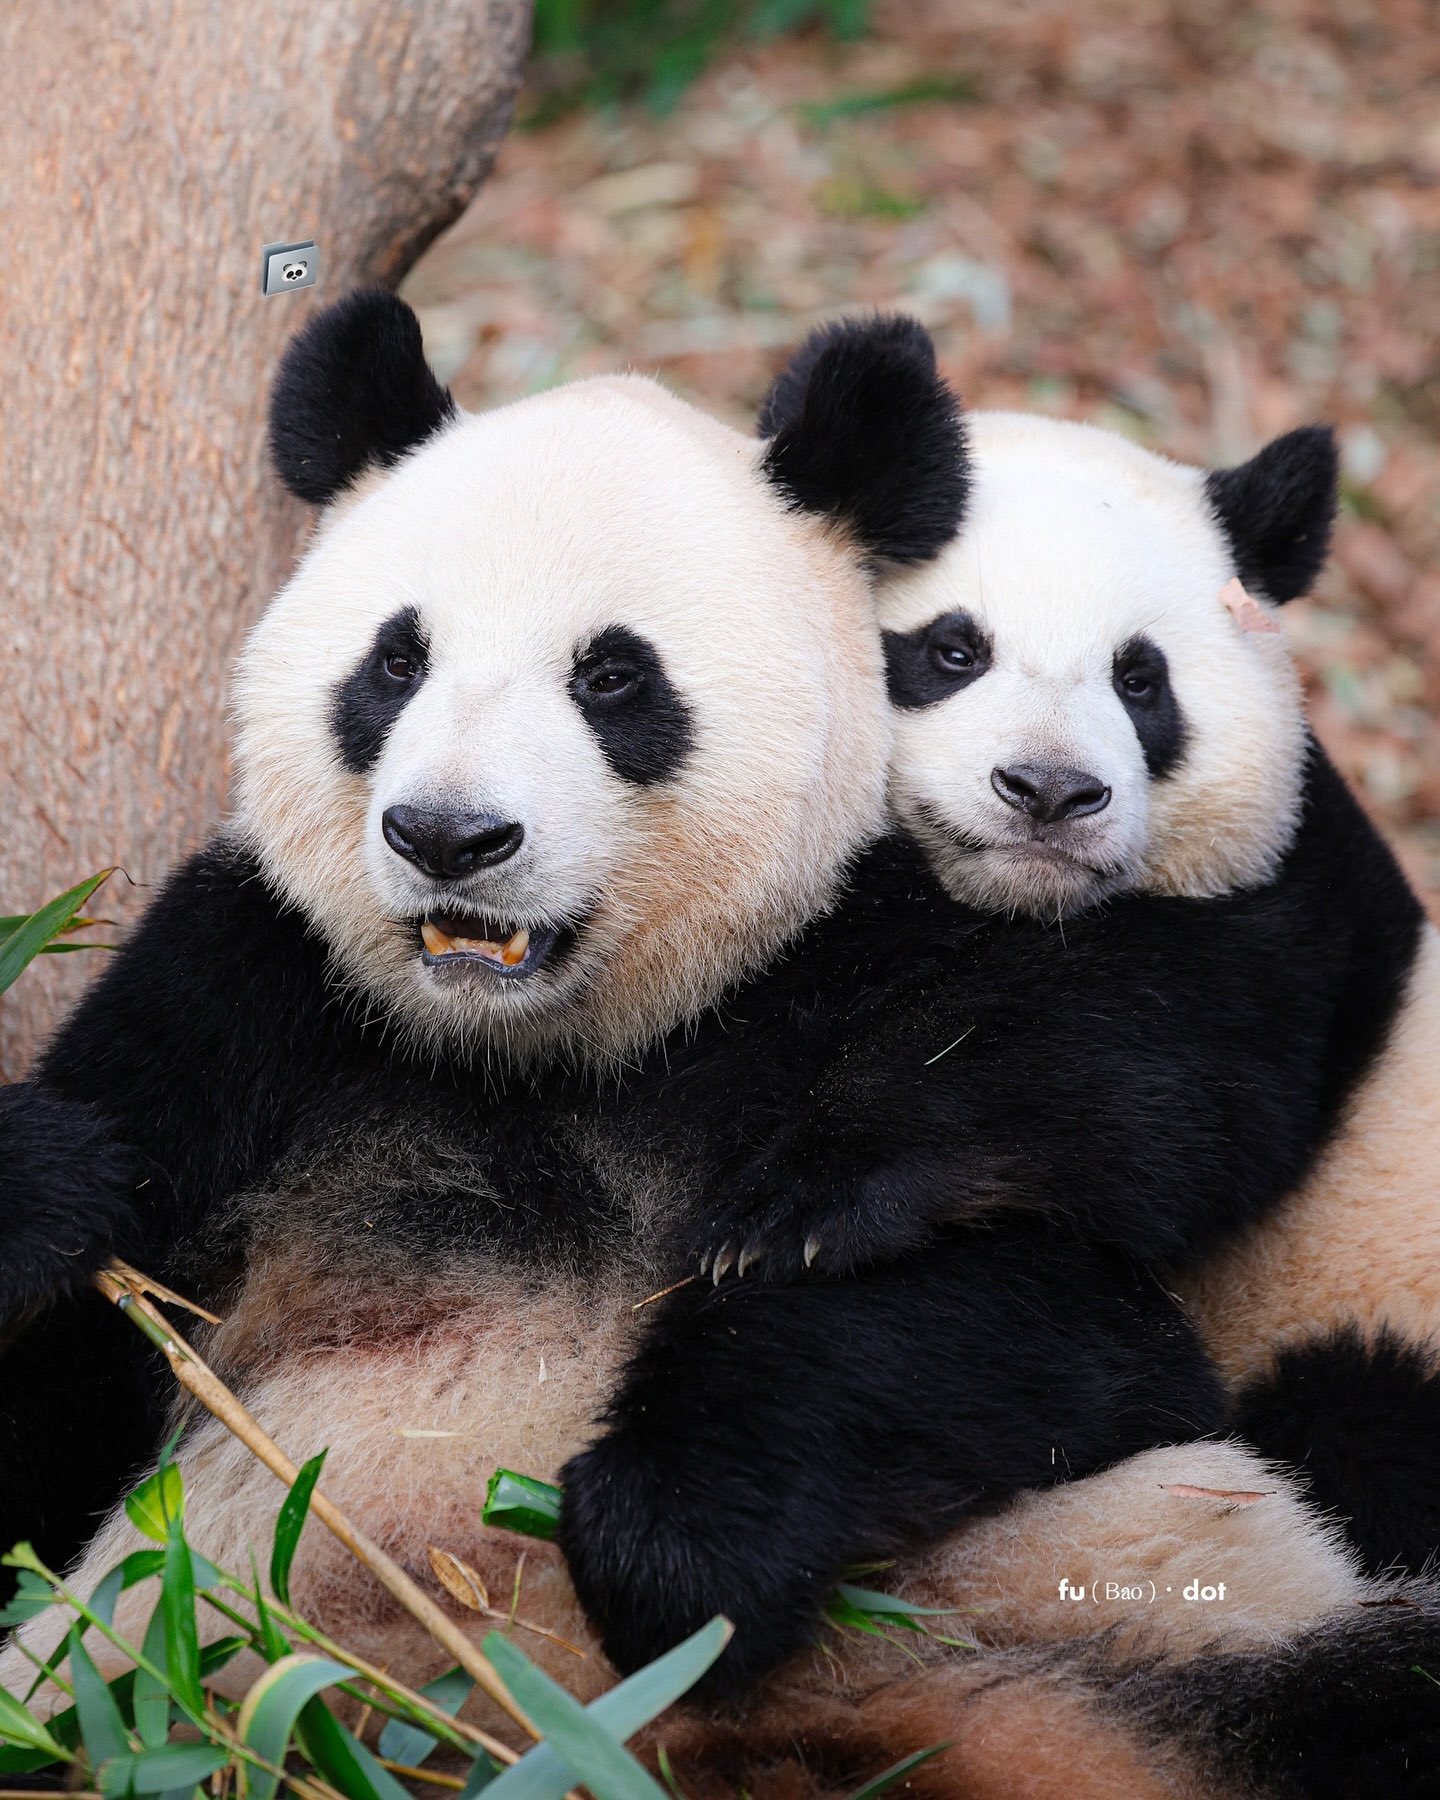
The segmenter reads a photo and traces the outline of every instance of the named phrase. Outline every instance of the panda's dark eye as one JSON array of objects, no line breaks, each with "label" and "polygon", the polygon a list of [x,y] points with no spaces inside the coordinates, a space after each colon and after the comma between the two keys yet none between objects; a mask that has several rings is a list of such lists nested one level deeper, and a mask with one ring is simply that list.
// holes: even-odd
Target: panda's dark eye
[{"label": "panda's dark eye", "polygon": [[976,656],[972,649],[963,644],[957,643],[936,642],[930,646],[930,657],[935,666],[943,673],[964,674],[975,668]]},{"label": "panda's dark eye", "polygon": [[1116,691],[1123,701],[1135,706],[1152,707],[1162,700],[1168,685],[1166,660],[1158,647],[1143,639],[1123,647],[1114,660],[1113,681]]},{"label": "panda's dark eye", "polygon": [[581,689],[586,697],[595,700],[614,700],[634,694],[643,683],[643,675],[639,670],[622,662],[607,660],[588,668],[584,668],[576,675],[576,686]]},{"label": "panda's dark eye", "polygon": [[1112,687],[1125,708],[1142,749],[1148,773],[1157,780],[1171,773],[1178,765],[1184,753],[1187,735],[1184,717],[1171,681],[1168,662],[1162,648],[1150,638],[1139,635],[1122,644],[1115,654],[1112,669]]},{"label": "panda's dark eye", "polygon": [[384,658],[385,673],[398,682],[407,683],[413,681],[419,672],[415,658],[400,652],[390,652]]},{"label": "panda's dark eye", "polygon": [[982,624],[965,610],[955,610],[932,619],[906,633],[886,631],[883,635],[889,697],[900,708],[921,708],[947,701],[988,672],[993,658],[993,642]]}]

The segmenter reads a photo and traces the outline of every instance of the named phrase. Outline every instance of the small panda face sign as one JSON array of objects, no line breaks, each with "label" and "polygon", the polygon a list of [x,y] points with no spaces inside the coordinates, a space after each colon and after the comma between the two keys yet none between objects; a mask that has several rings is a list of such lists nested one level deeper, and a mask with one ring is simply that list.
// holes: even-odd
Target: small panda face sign
[{"label": "small panda face sign", "polygon": [[[890,695],[897,719],[891,802],[956,897],[989,910],[1062,916],[1131,888],[1199,896],[1255,884],[1271,872],[1293,836],[1306,748],[1299,683],[1279,636],[1245,630],[1220,596],[1250,541],[1246,516],[1224,516],[1231,501],[1253,522],[1278,484],[1216,486],[1242,472],[1208,478],[1095,428],[1017,415],[971,415],[972,486],[966,521],[957,541],[936,563],[889,585],[882,606]],[[1334,484],[1319,458],[1321,520],[1303,519],[1294,532],[1322,556]],[[1247,571],[1268,599],[1291,596],[1261,586],[1264,568]],[[1259,518],[1273,550],[1275,520]]]},{"label": "small panda face sign", "polygon": [[272,881],[324,934],[345,977],[416,1036],[524,1056],[558,1047],[579,1056],[615,1057],[700,1009],[828,902],[846,859],[883,818],[889,727],[871,593],[860,556],[823,522],[789,507],[760,467],[765,445],[721,427],[638,377],[581,383],[480,417],[448,416],[394,467],[368,466],[335,496],[299,569],[255,630],[238,674],[238,824]]}]

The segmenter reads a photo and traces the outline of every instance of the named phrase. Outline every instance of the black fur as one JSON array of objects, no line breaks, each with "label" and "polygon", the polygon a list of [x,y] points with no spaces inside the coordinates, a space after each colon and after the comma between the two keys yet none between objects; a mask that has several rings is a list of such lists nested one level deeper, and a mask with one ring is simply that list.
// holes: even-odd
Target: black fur
[{"label": "black fur", "polygon": [[1245,464],[1208,474],[1205,491],[1231,547],[1240,581],[1278,604],[1308,593],[1325,562],[1338,498],[1338,455],[1333,432],[1327,427],[1313,426],[1294,430],[1272,441]]},{"label": "black fur", "polygon": [[[1130,1346],[1135,1380],[1178,1435],[1205,1375],[1138,1347],[1119,1309],[1107,1340],[1103,1251],[1070,1246],[1070,1236],[1104,1238],[1160,1262],[1196,1254],[1290,1188],[1384,1034],[1418,935],[1419,913],[1391,860],[1317,752],[1307,825],[1280,881],[1263,893],[1207,903],[1133,898],[1055,930],[969,915],[942,896],[913,847],[892,841],[870,855],[850,899],[692,1033],[681,1031],[609,1085],[559,1068],[496,1092],[470,1068],[408,1053],[398,1037],[335,994],[322,942],[268,894],[251,861],[221,844],[195,859],[170,882],[61,1033],[38,1075],[48,1092],[98,1107],[146,1169],[125,1246],[146,1268],[204,1298],[220,1298],[246,1248],[240,1226],[318,1243],[333,1267],[389,1253],[407,1267],[478,1248],[537,1271],[588,1270],[602,1286],[636,1221],[596,1142],[654,1152],[674,1179],[672,1278],[718,1229],[766,1238],[759,1274],[790,1298],[770,1302],[752,1279],[734,1311],[691,1288],[650,1322],[647,1370],[689,1367],[718,1320],[762,1321],[725,1347],[725,1390],[766,1416],[773,1477],[701,1410],[672,1410],[663,1456],[703,1488],[674,1494],[676,1514],[789,1479],[786,1446],[811,1430],[816,1394],[837,1421],[835,1495],[803,1487],[783,1522],[724,1538],[731,1563],[711,1573],[751,1615],[800,1603],[789,1577],[768,1599],[755,1588],[756,1568],[781,1576],[810,1529],[829,1554],[858,1554],[877,1528],[851,1478],[845,1375],[812,1389],[803,1375],[825,1333],[896,1393],[865,1438],[875,1495],[908,1520],[884,1468],[914,1469],[917,1421],[941,1384],[931,1342],[968,1345],[963,1390],[947,1400],[958,1418],[980,1419],[984,1389],[1008,1406],[1010,1433],[943,1468],[955,1491],[933,1517],[1034,1477],[1033,1443],[1055,1429],[1050,1383],[1064,1381],[1075,1409],[1065,1446],[1089,1466],[1137,1447],[1134,1415],[1082,1416],[1087,1358],[1063,1353],[1060,1321],[1090,1319],[1118,1380]],[[93,1380],[98,1298],[36,1319],[0,1362],[0,1393],[24,1406],[0,1469],[24,1468],[24,1484],[0,1483],[0,1536],[58,1538],[75,1524],[64,1495],[78,1473],[93,1508],[156,1440],[159,1385],[142,1383],[143,1342]],[[1010,1301],[961,1280],[927,1285],[924,1262],[964,1261],[945,1228],[1011,1214],[1014,1225],[969,1239],[980,1268],[1033,1229],[1056,1311],[1011,1316],[982,1354],[981,1327]],[[909,1375],[885,1345],[908,1343],[878,1261],[913,1253],[917,1272],[900,1292],[924,1296],[925,1337]],[[605,1516],[602,1487],[569,1541],[634,1543],[624,1515]],[[667,1544],[635,1546],[634,1589],[642,1614],[663,1584]],[[346,1235],[358,1166],[385,1173],[385,1197]],[[1013,1381],[1033,1332],[1051,1347],[1033,1382]],[[240,1192],[275,1195],[271,1216],[231,1219]],[[805,1236],[819,1226],[824,1250],[802,1279]],[[63,1442],[40,1426],[57,1407],[72,1421]],[[634,1420],[635,1394],[620,1390],[615,1419]],[[774,1623],[775,1644],[804,1629],[798,1618]],[[775,1320],[792,1321],[799,1347],[785,1349]],[[634,1622],[601,1619],[623,1644]]]},{"label": "black fur", "polygon": [[1182,1735],[1220,1772],[1270,1800],[1434,1800],[1440,1790],[1440,1606],[1433,1598],[1364,1607],[1305,1632],[1282,1649],[1208,1655],[1133,1676],[1111,1686],[1110,1705],[1120,1719],[1143,1719],[1154,1736]]},{"label": "black fur", "polygon": [[1113,677],[1114,688],[1129,716],[1144,754],[1148,775],[1159,780],[1173,772],[1183,757],[1187,732],[1184,716],[1170,681],[1168,662],[1161,648],[1144,635],[1133,638],[1115,654]]},{"label": "black fur", "polygon": [[773,383],[759,414],[758,431],[769,440],[762,467],[791,507],[838,521],[848,529],[863,552],[877,564],[911,564],[929,561],[951,541],[961,524],[969,488],[968,456],[958,403],[936,368],[933,343],[918,322],[903,316],[880,316],[865,320],[842,320],[814,331]]},{"label": "black fur", "polygon": [[[733,1270],[748,1247],[752,1277],[790,1277],[813,1247],[813,1267],[836,1273],[917,1247],[939,1220],[963,1221],[998,1211],[1036,1210],[1162,1267],[1195,1261],[1292,1189],[1335,1124],[1342,1102],[1384,1041],[1418,945],[1422,914],[1394,860],[1322,753],[1312,750],[1300,834],[1274,883],[1254,891],[1204,901],[1132,895],[1060,924],[975,914],[946,898],[915,851],[883,844],[858,871],[850,904],[810,930],[802,952],[768,976],[764,991],[789,995],[763,1022],[747,994],[735,1008],[747,1027],[746,1081],[712,1203],[692,1248],[706,1267],[728,1246]],[[697,1083],[718,1079],[727,1044],[719,1026],[703,1032],[673,1076],[671,1103],[683,1110]]]},{"label": "black fur", "polygon": [[[29,1534],[42,1555],[64,1561],[91,1530],[145,1444],[136,1434],[137,1400],[131,1378],[139,1363],[127,1342],[138,1334],[85,1291],[91,1276],[114,1252],[134,1249],[138,1161],[119,1144],[95,1108],[29,1082],[0,1089],[0,1435],[0,1550]],[[31,1368],[31,1350],[56,1332],[66,1338],[70,1320],[81,1325],[75,1354],[61,1370]],[[71,1409],[68,1390],[81,1381],[94,1383],[96,1400]],[[51,1306],[44,1334],[26,1331],[34,1310]],[[13,1453],[24,1444],[45,1444],[41,1459]],[[0,1569],[0,1598],[13,1590],[14,1573]]]},{"label": "black fur", "polygon": [[83,1289],[97,1269],[129,1235],[138,1170],[134,1158],[115,1142],[110,1126],[93,1105],[65,1100],[43,1086],[25,1083],[0,1088],[0,1316],[0,1333],[30,1307]]},{"label": "black fur", "polygon": [[346,768],[359,775],[368,771],[377,761],[396,719],[424,681],[429,647],[417,610],[413,606],[400,609],[380,626],[372,646],[347,678],[336,686],[332,699],[329,719]]},{"label": "black fur", "polygon": [[288,345],[277,375],[270,403],[269,442],[274,467],[290,493],[315,505],[329,504],[369,466],[389,467],[456,417],[454,402],[425,362],[419,323],[411,308],[386,290],[375,288],[353,292],[314,316]]},{"label": "black fur", "polygon": [[1312,1496],[1320,1506],[1341,1516],[1371,1573],[1395,1569],[1418,1574],[1440,1551],[1440,1362],[1435,1347],[1408,1344],[1387,1331],[1370,1344],[1352,1327],[1289,1348],[1279,1357],[1274,1375],[1246,1387],[1237,1398],[1233,1428],[1264,1454],[1298,1466],[1308,1474]]},{"label": "black fur", "polygon": [[605,1627],[605,1651],[622,1670],[646,1663],[721,1611],[736,1625],[736,1636],[706,1684],[711,1695],[737,1693],[813,1635],[825,1597],[846,1563],[893,1556],[938,1537],[966,1515],[992,1509],[1021,1487],[1044,1486],[1090,1472],[1136,1449],[1203,1434],[1219,1420],[1220,1391],[1185,1322],[1158,1282],[1041,1224],[946,1232],[921,1255],[831,1283],[688,1288],[663,1302],[610,1407],[603,1439],[565,1467],[561,1539],[582,1603]]},{"label": "black fur", "polygon": [[571,694],[612,768],[623,779],[642,787],[673,779],[694,747],[694,731],[690,708],[669,678],[658,653],[647,640],[627,628],[613,625],[597,635],[577,654],[570,684]]},{"label": "black fur", "polygon": [[993,651],[989,637],[968,612],[958,611],[945,614],[906,633],[884,631],[883,636],[889,698],[893,706],[909,710],[921,709],[943,701],[972,684],[989,669]]}]

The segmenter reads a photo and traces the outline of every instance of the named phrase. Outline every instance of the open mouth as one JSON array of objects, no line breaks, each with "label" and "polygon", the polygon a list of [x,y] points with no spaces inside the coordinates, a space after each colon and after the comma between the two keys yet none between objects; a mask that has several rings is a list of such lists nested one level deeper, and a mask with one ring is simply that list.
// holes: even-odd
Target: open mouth
[{"label": "open mouth", "polygon": [[526,981],[570,948],[577,934],[573,925],[525,927],[474,914],[434,913],[418,924],[422,963],[429,969],[482,968],[503,980]]}]

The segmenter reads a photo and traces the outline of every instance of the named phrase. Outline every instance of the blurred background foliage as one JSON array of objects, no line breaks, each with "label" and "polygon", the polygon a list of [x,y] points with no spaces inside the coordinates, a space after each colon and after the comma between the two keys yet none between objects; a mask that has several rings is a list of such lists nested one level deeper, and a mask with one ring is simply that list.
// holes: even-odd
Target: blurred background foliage
[{"label": "blurred background foliage", "polygon": [[723,48],[745,40],[760,41],[815,26],[846,40],[861,37],[868,22],[869,0],[537,0],[534,18],[535,65],[523,120],[533,125],[546,123],[579,104],[602,105],[637,97],[657,116],[669,112],[689,85]]},{"label": "blurred background foliage", "polygon": [[1191,462],[1227,462],[1298,422],[1332,420],[1343,445],[1346,503],[1332,565],[1314,599],[1286,610],[1319,731],[1428,894],[1440,898],[1440,88],[1440,34],[1427,0],[882,0],[539,0],[537,50],[521,114],[490,184],[406,281],[437,366],[466,407],[488,406],[574,376],[635,366],[745,428],[778,361],[812,324],[850,308],[902,307],[929,325],[946,371],[972,405],[1031,407],[1101,423]]}]

